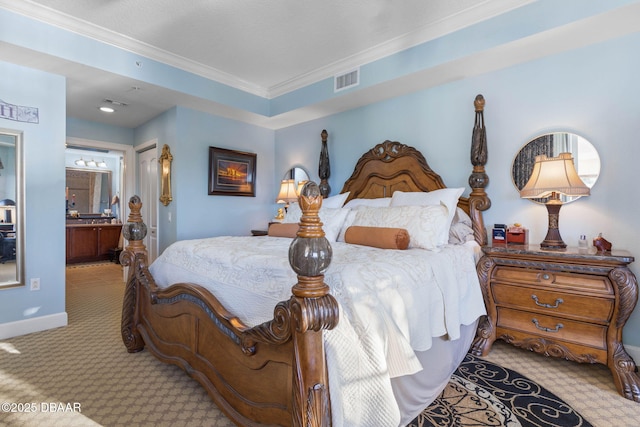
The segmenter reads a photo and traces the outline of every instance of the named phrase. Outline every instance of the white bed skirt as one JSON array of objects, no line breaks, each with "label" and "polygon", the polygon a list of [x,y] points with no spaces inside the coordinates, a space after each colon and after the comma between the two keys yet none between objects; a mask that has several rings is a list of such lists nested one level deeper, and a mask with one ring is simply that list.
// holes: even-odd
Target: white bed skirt
[{"label": "white bed skirt", "polygon": [[401,426],[405,426],[418,416],[428,405],[434,401],[446,386],[451,376],[463,360],[474,338],[477,327],[477,321],[470,325],[461,326],[461,337],[454,341],[443,338],[433,340],[433,345],[428,351],[415,352],[425,369],[415,374],[391,379],[393,392],[401,412]]}]

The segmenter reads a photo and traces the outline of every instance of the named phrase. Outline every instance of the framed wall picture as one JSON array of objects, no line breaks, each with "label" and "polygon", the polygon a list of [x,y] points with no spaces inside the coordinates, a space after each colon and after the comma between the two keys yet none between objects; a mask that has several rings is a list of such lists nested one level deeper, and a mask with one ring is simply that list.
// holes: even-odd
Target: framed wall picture
[{"label": "framed wall picture", "polygon": [[208,195],[215,195],[250,196],[255,198],[256,161],[257,154],[214,147],[209,147],[209,176]]}]

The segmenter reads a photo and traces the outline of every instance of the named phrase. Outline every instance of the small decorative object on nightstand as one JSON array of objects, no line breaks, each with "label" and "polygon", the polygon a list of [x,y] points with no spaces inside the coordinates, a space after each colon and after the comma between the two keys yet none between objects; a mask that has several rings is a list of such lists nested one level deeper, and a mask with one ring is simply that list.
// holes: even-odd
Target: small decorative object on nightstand
[{"label": "small decorative object on nightstand", "polygon": [[627,265],[635,260],[627,251],[596,252],[594,247],[587,251],[569,247],[563,252],[542,250],[537,246],[514,246],[501,245],[493,247],[487,246],[482,248],[484,255],[477,268],[488,315],[481,321],[472,348],[473,355],[487,355],[495,339],[501,339],[515,346],[546,355],[583,363],[602,363],[610,368],[617,391],[626,398],[640,403],[640,378],[636,372],[636,365],[624,348],[622,341],[622,330],[637,302],[638,288],[636,278]]}]

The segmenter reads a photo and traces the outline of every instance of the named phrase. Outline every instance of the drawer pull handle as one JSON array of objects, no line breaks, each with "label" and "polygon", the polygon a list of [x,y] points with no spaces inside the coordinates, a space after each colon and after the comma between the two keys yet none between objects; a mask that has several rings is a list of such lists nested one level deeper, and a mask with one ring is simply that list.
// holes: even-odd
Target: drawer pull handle
[{"label": "drawer pull handle", "polygon": [[546,308],[558,308],[560,304],[564,302],[562,298],[560,298],[556,299],[555,304],[553,305],[545,303],[540,303],[537,296],[533,295],[531,296],[534,301],[536,305]]},{"label": "drawer pull handle", "polygon": [[558,323],[555,328],[549,328],[541,326],[540,327],[539,321],[535,318],[533,318],[532,321],[537,329],[547,332],[555,332],[553,333],[559,332],[560,329],[564,327],[562,323]]}]

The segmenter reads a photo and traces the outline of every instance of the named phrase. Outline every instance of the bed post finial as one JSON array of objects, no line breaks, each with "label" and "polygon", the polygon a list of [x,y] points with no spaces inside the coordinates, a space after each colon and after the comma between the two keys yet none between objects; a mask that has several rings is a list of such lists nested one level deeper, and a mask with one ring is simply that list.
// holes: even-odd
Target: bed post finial
[{"label": "bed post finial", "polygon": [[329,155],[327,145],[328,132],[324,129],[321,133],[322,142],[320,158],[319,165],[319,176],[321,181],[319,185],[320,191],[323,197],[328,197],[330,193],[331,189],[329,184],[328,179],[330,175],[330,166]]},{"label": "bed post finial", "polygon": [[130,213],[126,224],[123,225],[123,236],[128,242],[126,249],[135,255],[139,253],[144,254],[145,260],[147,253],[143,240],[146,236],[147,232],[146,224],[144,223],[140,212],[142,205],[140,197],[135,195],[130,198],[128,205],[130,209]]},{"label": "bed post finial", "polygon": [[120,261],[122,265],[129,267],[128,276],[125,288],[121,321],[121,335],[127,351],[131,353],[141,351],[144,347],[144,341],[135,324],[136,318],[136,310],[137,306],[136,299],[138,282],[136,279],[136,270],[138,267],[137,259],[146,265],[147,259],[147,253],[143,240],[147,233],[147,229],[140,213],[142,203],[139,196],[135,195],[130,198],[128,205],[130,212],[127,223],[123,225],[122,231],[123,237],[129,242],[120,256]]},{"label": "bed post finial", "polygon": [[319,186],[313,182],[308,182],[304,186],[299,197],[299,202],[302,212],[299,230],[289,249],[289,263],[298,276],[298,281],[292,288],[293,295],[290,302],[294,348],[294,404],[292,426],[303,426],[318,427],[331,425],[331,418],[328,377],[324,349],[323,330],[332,329],[337,325],[339,316],[338,304],[334,297],[329,294],[329,286],[324,283],[324,274],[331,261],[332,249],[324,234],[318,213],[322,203],[322,196]]},{"label": "bed post finial", "polygon": [[476,113],[475,118],[475,122],[472,135],[471,156],[471,162],[473,166],[473,170],[469,178],[469,184],[472,189],[469,199],[470,209],[470,215],[474,218],[473,227],[475,240],[481,245],[485,245],[488,243],[486,231],[480,211],[486,210],[491,206],[491,202],[485,190],[486,187],[489,183],[489,178],[485,171],[485,167],[488,157],[488,148],[483,114],[485,103],[484,95],[478,94],[474,100],[474,104]]}]

